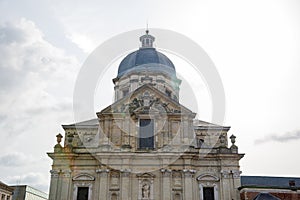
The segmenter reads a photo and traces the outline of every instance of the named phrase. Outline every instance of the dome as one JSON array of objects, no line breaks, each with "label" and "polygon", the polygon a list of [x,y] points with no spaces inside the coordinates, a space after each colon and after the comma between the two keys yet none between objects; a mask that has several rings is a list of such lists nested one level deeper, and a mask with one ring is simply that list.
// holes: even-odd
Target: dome
[{"label": "dome", "polygon": [[118,77],[122,76],[122,75],[131,71],[136,70],[138,71],[146,68],[147,70],[152,71],[164,72],[168,73],[175,74],[175,68],[172,62],[168,57],[163,54],[159,52],[154,48],[140,48],[140,49],[126,56],[121,62],[118,69]]},{"label": "dome", "polygon": [[168,57],[163,54],[159,52],[154,48],[153,47],[153,43],[155,39],[152,35],[149,35],[149,31],[147,30],[145,35],[141,36],[140,39],[142,46],[136,51],[131,53],[124,58],[121,62],[118,69],[118,76],[116,77],[120,77],[126,73],[132,72],[133,71],[135,72],[144,70],[153,72],[166,73],[172,76],[176,76],[176,73],[175,68],[172,62]]}]

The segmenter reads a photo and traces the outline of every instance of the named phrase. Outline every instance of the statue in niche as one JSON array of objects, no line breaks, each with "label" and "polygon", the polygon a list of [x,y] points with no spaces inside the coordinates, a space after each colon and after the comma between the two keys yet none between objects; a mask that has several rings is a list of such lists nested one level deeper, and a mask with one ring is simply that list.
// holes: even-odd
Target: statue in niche
[{"label": "statue in niche", "polygon": [[146,184],[143,184],[142,189],[142,197],[143,199],[147,199],[150,198],[150,185],[148,183],[144,183]]},{"label": "statue in niche", "polygon": [[174,199],[175,200],[181,200],[181,198],[180,194],[176,193],[178,194],[175,194]]},{"label": "statue in niche", "polygon": [[111,200],[117,200],[117,194],[113,193],[111,196]]}]

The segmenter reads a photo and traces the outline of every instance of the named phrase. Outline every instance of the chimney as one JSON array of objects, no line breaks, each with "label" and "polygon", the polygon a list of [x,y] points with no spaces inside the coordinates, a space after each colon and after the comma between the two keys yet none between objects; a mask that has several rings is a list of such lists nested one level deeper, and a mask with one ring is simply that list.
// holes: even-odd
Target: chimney
[{"label": "chimney", "polygon": [[289,180],[289,187],[292,188],[290,189],[294,191],[297,190],[295,182],[295,180]]}]

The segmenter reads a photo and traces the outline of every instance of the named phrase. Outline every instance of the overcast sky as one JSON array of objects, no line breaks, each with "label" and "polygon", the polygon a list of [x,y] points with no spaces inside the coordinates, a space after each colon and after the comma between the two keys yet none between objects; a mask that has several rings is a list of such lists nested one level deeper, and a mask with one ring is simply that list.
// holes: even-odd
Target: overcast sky
[{"label": "overcast sky", "polygon": [[[0,0],[0,131],[1,135],[0,172],[0,180],[8,184],[28,184],[48,192],[51,161],[45,153],[53,151],[57,133],[63,131],[60,125],[73,122],[72,99],[74,84],[79,70],[88,55],[100,44],[113,36],[127,31],[144,28],[149,21],[149,27],[167,29],[183,34],[198,43],[207,53],[215,64],[222,79],[226,97],[226,119],[225,124],[232,127],[229,133],[237,135],[237,144],[240,152],[246,153],[240,164],[244,175],[299,176],[300,162],[298,156],[300,141],[300,17],[300,2],[296,0],[248,0],[209,1],[191,0],[187,1],[165,0],[146,1],[142,0],[111,1],[49,0]],[[116,77],[117,63],[111,69],[112,77],[107,77],[107,85],[111,92],[100,105],[95,105],[95,112],[107,105],[112,100],[113,88],[111,79]],[[209,120],[209,102],[203,104],[203,114],[197,114],[200,119]],[[182,65],[178,62],[177,71],[181,70]]]}]

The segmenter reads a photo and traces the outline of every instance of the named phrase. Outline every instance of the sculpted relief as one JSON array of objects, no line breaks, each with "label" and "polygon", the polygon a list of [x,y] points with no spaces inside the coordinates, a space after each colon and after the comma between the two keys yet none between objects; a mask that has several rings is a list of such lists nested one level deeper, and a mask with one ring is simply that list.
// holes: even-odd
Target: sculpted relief
[{"label": "sculpted relief", "polygon": [[169,105],[169,103],[164,102],[159,98],[154,95],[150,95],[148,91],[147,91],[138,97],[133,98],[133,100],[129,103],[125,103],[120,106],[113,108],[113,112],[122,112],[120,113],[129,112],[132,116],[134,113],[134,112],[141,109],[141,111],[147,112],[151,109],[154,109],[161,112],[172,113],[180,113],[180,110],[172,108]]}]

